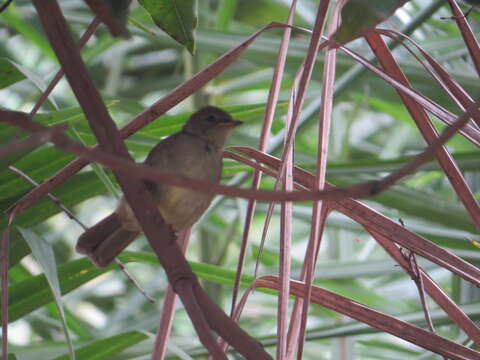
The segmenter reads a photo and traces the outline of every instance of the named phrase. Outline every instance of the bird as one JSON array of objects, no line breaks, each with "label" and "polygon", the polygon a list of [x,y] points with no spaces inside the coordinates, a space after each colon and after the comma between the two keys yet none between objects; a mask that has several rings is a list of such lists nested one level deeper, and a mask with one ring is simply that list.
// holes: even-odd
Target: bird
[{"label": "bird", "polygon": [[[187,121],[180,131],[169,136],[160,141],[149,153],[144,164],[157,169],[164,174],[219,183],[222,171],[222,156],[225,143],[233,129],[243,122],[233,119],[229,113],[217,107],[211,106],[206,106],[194,113]],[[89,228],[79,237],[76,247],[77,252],[87,255],[97,267],[105,267],[138,236],[142,229],[126,199],[122,197],[119,201],[115,211],[93,226]],[[191,190],[162,183],[144,182],[151,193],[160,213],[166,224],[176,232],[188,229],[199,219],[209,206],[214,196],[213,194]]]}]

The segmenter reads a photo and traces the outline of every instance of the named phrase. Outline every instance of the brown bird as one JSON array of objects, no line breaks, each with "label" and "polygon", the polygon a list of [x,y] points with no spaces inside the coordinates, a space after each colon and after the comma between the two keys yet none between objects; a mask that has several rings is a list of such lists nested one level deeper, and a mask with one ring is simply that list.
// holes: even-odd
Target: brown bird
[{"label": "brown bird", "polygon": [[[220,179],[222,170],[222,155],[225,143],[232,129],[243,122],[234,119],[226,112],[213,106],[207,106],[193,114],[180,131],[164,139],[155,146],[145,160],[145,164],[159,169],[162,173],[218,183]],[[82,234],[78,240],[76,247],[77,251],[88,255],[95,264],[100,267],[108,265],[142,230],[134,214],[126,200],[122,197],[115,212],[105,218]],[[200,192],[160,183],[145,182],[151,193],[165,222],[175,231],[185,230],[192,226],[201,216],[209,206],[214,196],[208,193]]]}]

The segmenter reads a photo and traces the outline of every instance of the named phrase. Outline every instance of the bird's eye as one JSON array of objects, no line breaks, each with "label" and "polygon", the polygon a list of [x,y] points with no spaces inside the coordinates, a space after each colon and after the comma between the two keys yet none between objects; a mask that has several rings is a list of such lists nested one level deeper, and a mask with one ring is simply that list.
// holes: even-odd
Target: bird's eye
[{"label": "bird's eye", "polygon": [[213,115],[209,115],[206,120],[209,122],[216,122],[217,120],[217,118]]}]

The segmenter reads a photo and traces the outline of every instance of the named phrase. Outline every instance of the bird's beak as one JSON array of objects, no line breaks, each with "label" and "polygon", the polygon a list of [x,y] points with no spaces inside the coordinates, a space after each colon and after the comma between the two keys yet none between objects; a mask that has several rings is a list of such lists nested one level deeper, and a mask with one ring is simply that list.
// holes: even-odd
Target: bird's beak
[{"label": "bird's beak", "polygon": [[243,122],[239,120],[228,120],[230,121],[220,122],[218,125],[222,126],[231,127],[233,128],[238,126],[242,124],[243,124]]}]

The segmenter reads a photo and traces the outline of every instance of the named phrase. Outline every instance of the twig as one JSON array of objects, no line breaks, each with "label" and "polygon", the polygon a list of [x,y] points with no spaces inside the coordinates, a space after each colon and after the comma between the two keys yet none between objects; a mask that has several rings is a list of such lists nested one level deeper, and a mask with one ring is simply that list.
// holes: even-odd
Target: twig
[{"label": "twig", "polygon": [[[415,254],[410,250],[401,247],[401,253],[404,257],[408,264],[407,271],[417,287],[424,314],[427,326],[431,333],[435,333],[433,322],[430,315],[426,301],[425,291],[422,274],[419,269]],[[444,355],[444,360],[449,360]],[[403,220],[400,225],[404,226]]]},{"label": "twig", "polygon": [[9,5],[14,1],[12,0],[7,0],[5,3],[0,6],[0,13],[1,13],[6,10]]},{"label": "twig", "polygon": [[20,141],[15,141],[15,138],[18,138],[20,134],[14,135],[14,140],[7,145],[0,148],[0,158],[7,156],[12,153],[26,149],[31,149],[38,145],[48,142],[52,137],[52,133],[65,130],[67,124],[62,124],[47,128],[43,131],[35,133],[28,138]]},{"label": "twig", "polygon": [[[290,40],[292,28],[288,27],[284,30],[277,57],[271,84],[269,91],[261,133],[258,148],[262,152],[266,151],[269,139],[275,111],[279,96]],[[241,246],[238,259],[233,291],[232,289],[231,318],[233,315],[239,290],[240,280],[243,269],[246,250],[247,249],[250,230],[256,206],[256,200],[249,200],[247,207],[243,229]],[[262,171],[254,170],[252,177],[251,189],[258,189],[261,181]],[[291,3],[287,23],[292,26],[293,23],[297,1],[293,0]],[[258,261],[258,257],[261,253],[261,249],[257,257],[257,261],[255,267],[255,278],[257,273]]]},{"label": "twig", "polygon": [[[152,360],[163,360],[167,351],[167,344],[171,331],[175,309],[175,305],[177,300],[177,296],[170,285],[169,285],[165,294],[162,306],[162,312],[152,352]],[[184,254],[186,250],[190,239],[191,229],[179,233],[177,240]]]},{"label": "twig", "polygon": [[[64,74],[61,68],[56,74],[48,86],[42,94],[30,112],[31,117],[32,116],[37,113],[40,108],[47,99],[50,94],[61,79]],[[78,48],[81,50],[95,32],[98,27],[101,23],[98,17],[95,17],[87,28],[84,33],[81,37],[78,43]]]},{"label": "twig", "polygon": [[419,294],[427,325],[430,331],[433,333],[435,332],[434,327],[426,302],[423,280],[419,269],[415,254],[410,250],[401,247],[401,253],[403,257],[404,257],[408,264],[408,272],[410,276],[416,285],[418,290]]},{"label": "twig", "polygon": [[[409,267],[407,269],[410,276],[415,283],[417,287],[419,294],[425,317],[426,322],[429,329],[432,333],[435,333],[434,327],[426,302],[425,291],[423,281],[418,265],[415,255],[411,250],[403,248],[402,247],[400,252],[407,262]],[[402,218],[397,219],[401,225],[401,226],[405,228],[405,224]]]},{"label": "twig", "polygon": [[462,16],[458,16],[454,15],[446,17],[444,16],[440,17],[441,20],[455,20],[463,18],[467,19],[470,13],[474,10],[475,6],[471,6]]},{"label": "twig", "polygon": [[2,359],[8,359],[8,298],[9,294],[8,281],[9,252],[9,237],[11,218],[10,216],[8,225],[5,227],[2,238],[0,246],[1,276],[0,274],[2,294],[1,299],[1,308],[2,330]]},{"label": "twig", "polygon": [[[83,224],[57,197],[50,193],[46,195],[51,199],[53,203],[59,207],[70,219],[74,221],[81,227],[85,230],[89,228]],[[19,169],[13,166],[8,166],[9,170],[15,173],[24,179],[28,182],[36,187],[40,186],[37,182],[28,175]]]},{"label": "twig", "polygon": [[155,299],[148,294],[141,286],[135,278],[130,274],[126,268],[124,263],[120,260],[117,258],[115,258],[115,261],[117,265],[118,265],[120,269],[128,279],[140,292],[149,302],[154,303],[156,302],[156,299]]},{"label": "twig", "polygon": [[[123,37],[128,38],[130,35],[127,28],[120,23],[112,14],[111,8],[107,2],[92,0],[85,0],[85,1],[92,11],[107,27],[113,37]],[[127,3],[126,7],[130,6]]]}]

